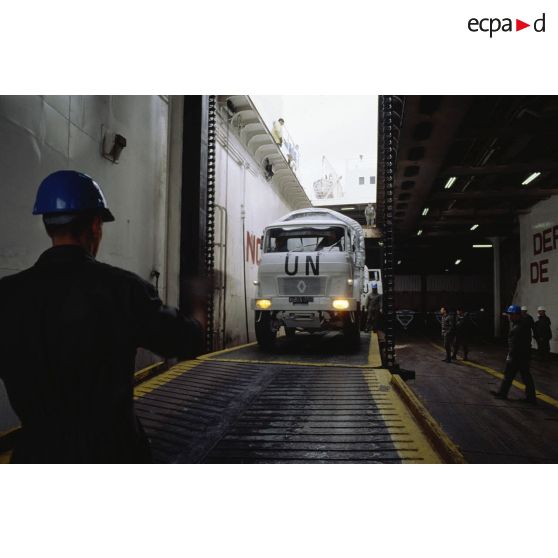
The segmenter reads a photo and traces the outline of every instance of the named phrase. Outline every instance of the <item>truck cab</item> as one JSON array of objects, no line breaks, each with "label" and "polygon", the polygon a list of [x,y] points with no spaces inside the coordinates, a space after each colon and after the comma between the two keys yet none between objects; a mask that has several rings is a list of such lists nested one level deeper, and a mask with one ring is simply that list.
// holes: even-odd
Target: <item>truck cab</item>
[{"label": "truck cab", "polygon": [[283,327],[287,336],[294,336],[297,331],[314,332],[328,330],[343,330],[348,346],[357,347],[360,341],[359,321],[361,298],[364,288],[364,241],[362,229],[357,222],[333,210],[313,208],[292,212],[265,228],[262,241],[263,253],[258,271],[257,294],[254,302],[256,337],[260,346],[268,350],[272,348],[279,329]]}]

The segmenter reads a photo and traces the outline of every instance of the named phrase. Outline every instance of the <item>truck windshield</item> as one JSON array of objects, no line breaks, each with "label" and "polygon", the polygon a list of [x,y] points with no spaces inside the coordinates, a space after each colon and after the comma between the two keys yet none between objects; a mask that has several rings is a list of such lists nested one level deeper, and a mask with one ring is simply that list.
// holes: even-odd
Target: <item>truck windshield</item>
[{"label": "truck windshield", "polygon": [[265,248],[265,252],[303,252],[326,251],[345,251],[345,231],[343,227],[321,227],[319,228],[309,227],[307,228],[288,229],[278,228],[269,230],[267,234],[267,240]]}]

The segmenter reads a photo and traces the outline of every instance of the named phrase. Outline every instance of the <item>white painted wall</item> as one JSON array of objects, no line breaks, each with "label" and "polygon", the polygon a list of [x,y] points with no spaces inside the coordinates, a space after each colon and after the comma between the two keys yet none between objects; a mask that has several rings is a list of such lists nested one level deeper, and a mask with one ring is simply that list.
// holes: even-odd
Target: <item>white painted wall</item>
[{"label": "white painted wall", "polygon": [[535,205],[528,214],[520,216],[521,275],[514,298],[514,303],[527,306],[531,315],[537,319],[537,306],[544,306],[552,322],[552,329],[551,352],[558,352],[558,196],[554,196],[548,200],[544,200]]},{"label": "white painted wall", "polygon": [[[91,175],[102,187],[117,222],[105,224],[99,260],[130,270],[149,280],[152,269],[160,271],[159,292],[165,298],[166,249],[168,100],[157,96],[0,96],[0,191],[2,198],[0,205],[0,276],[9,275],[33,265],[38,257],[50,244],[40,218],[31,214],[37,188],[42,179],[51,172],[62,169],[76,169]],[[101,141],[105,128],[127,138],[127,145],[117,166],[101,156]],[[15,418],[8,408],[3,386],[0,385],[0,431],[13,425]]]},{"label": "white painted wall", "polygon": [[[40,217],[30,215],[39,182],[48,174],[59,169],[76,169],[92,176],[102,187],[117,221],[106,225],[98,259],[131,270],[148,279],[153,267],[163,273],[165,237],[168,103],[158,96],[25,96],[9,97],[0,97],[0,181],[3,200],[0,209],[0,275],[6,275],[29,267],[49,245]],[[126,137],[128,143],[117,166],[100,155],[103,129],[109,129]],[[159,284],[164,287],[165,282],[162,276]]]},{"label": "white painted wall", "polygon": [[[215,331],[223,327],[223,309],[225,313],[225,333],[216,339],[215,348],[243,343],[255,340],[254,325],[254,313],[251,309],[250,301],[256,295],[256,287],[252,284],[257,277],[258,264],[247,260],[242,248],[246,246],[246,232],[250,232],[258,237],[262,235],[264,227],[278,218],[294,209],[282,196],[275,181],[266,182],[259,167],[232,132],[227,134],[227,124],[219,118],[219,125],[227,138],[230,146],[227,150],[221,143],[217,144],[216,179],[216,204],[227,208],[228,225],[225,232],[227,257],[225,266],[224,250],[216,245],[215,267],[217,271],[217,288],[221,277],[221,286],[226,273],[226,292],[224,298],[217,293],[215,299]],[[221,236],[223,222],[217,211],[216,243]],[[244,286],[244,275],[246,279],[246,297]],[[245,304],[247,298],[247,314]],[[248,322],[248,333],[246,328]]]}]

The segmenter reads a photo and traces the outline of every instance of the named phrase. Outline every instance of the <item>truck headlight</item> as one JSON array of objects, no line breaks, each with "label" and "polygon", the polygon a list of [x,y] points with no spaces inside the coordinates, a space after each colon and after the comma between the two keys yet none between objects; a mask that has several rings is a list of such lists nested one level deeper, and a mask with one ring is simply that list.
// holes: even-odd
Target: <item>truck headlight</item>
[{"label": "truck headlight", "polygon": [[256,302],[256,307],[259,309],[266,310],[270,308],[272,304],[271,300],[267,299],[257,299]]},{"label": "truck headlight", "polygon": [[335,299],[332,304],[335,309],[340,310],[345,310],[349,308],[349,301],[345,299]]}]

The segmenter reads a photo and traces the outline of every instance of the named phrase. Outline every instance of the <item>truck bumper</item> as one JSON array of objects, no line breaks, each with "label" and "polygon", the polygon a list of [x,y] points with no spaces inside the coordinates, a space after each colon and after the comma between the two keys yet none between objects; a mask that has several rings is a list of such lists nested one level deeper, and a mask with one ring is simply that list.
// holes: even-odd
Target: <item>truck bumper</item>
[{"label": "truck bumper", "polygon": [[265,310],[272,311],[288,311],[292,313],[308,314],[310,312],[326,311],[327,312],[340,312],[333,305],[333,301],[339,299],[348,300],[349,306],[342,311],[356,311],[358,308],[357,300],[343,297],[322,297],[314,296],[312,302],[304,303],[297,303],[289,302],[289,296],[283,297],[261,297],[252,300],[251,306],[253,310],[259,311],[263,309],[256,306],[256,300],[266,299],[271,301],[271,306]]}]

